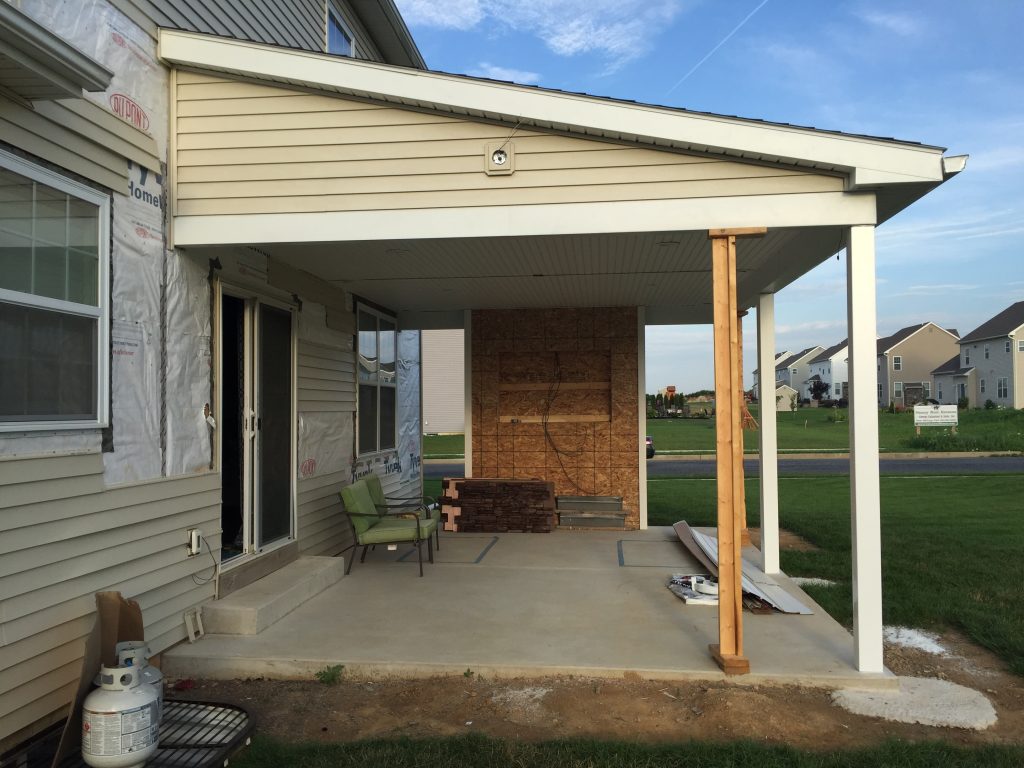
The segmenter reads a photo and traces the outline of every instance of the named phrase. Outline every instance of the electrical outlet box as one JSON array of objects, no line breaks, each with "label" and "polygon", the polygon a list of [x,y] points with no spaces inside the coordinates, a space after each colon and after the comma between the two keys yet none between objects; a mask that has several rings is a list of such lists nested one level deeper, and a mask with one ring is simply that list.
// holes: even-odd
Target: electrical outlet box
[{"label": "electrical outlet box", "polygon": [[187,546],[188,552],[188,556],[195,556],[201,553],[202,539],[202,533],[200,529],[188,529],[188,541]]}]

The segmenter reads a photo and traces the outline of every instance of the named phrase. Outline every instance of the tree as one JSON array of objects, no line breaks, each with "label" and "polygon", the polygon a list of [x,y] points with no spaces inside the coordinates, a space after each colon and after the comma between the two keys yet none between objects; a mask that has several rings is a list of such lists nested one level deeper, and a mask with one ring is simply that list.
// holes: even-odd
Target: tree
[{"label": "tree", "polygon": [[817,401],[821,401],[824,395],[830,394],[830,384],[820,379],[811,382],[810,388],[811,398]]}]

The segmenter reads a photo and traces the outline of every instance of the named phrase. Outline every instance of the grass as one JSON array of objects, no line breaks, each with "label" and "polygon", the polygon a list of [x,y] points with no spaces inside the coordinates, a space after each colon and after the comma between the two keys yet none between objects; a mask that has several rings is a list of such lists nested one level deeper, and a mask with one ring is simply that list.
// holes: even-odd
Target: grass
[{"label": "grass", "polygon": [[240,768],[319,768],[352,766],[458,768],[499,768],[531,766],[537,768],[661,768],[688,766],[699,768],[876,768],[888,766],[903,768],[1010,768],[1024,764],[1024,748],[1017,746],[986,746],[969,748],[930,742],[914,744],[892,740],[870,749],[817,752],[749,742],[717,743],[649,744],[579,740],[530,743],[494,739],[476,735],[427,739],[378,739],[347,743],[308,743],[290,744],[260,736],[232,763]]},{"label": "grass", "polygon": [[[1024,453],[1024,410],[961,410],[958,434],[952,436],[946,428],[923,428],[921,437],[915,436],[912,412],[892,414],[885,412],[879,413],[879,441],[882,452],[1016,451]],[[847,451],[849,446],[849,428],[846,409],[803,408],[794,413],[781,411],[777,417],[778,443],[780,450]],[[712,452],[715,447],[715,419],[648,419],[646,432],[651,435],[659,452],[676,451]],[[429,435],[424,437],[424,457],[462,457],[464,448],[463,435]],[[758,431],[744,431],[745,451],[756,452],[758,448]],[[756,419],[759,415],[755,405],[751,410]],[[838,422],[832,421],[837,415],[844,420]]]},{"label": "grass", "polygon": [[[884,623],[929,629],[957,628],[1002,657],[1016,674],[1024,675],[1024,506],[1022,500],[1023,476],[881,477],[881,505]],[[782,552],[782,568],[791,575],[821,577],[838,582],[834,587],[806,587],[811,596],[847,627],[852,623],[850,503],[848,477],[781,478],[780,483],[780,525],[819,546],[820,552]],[[666,525],[683,518],[695,525],[715,524],[715,481],[696,479],[650,480],[649,485],[649,523]],[[758,526],[758,480],[747,480],[748,524]]]},{"label": "grass", "polygon": [[[923,428],[920,438],[915,436],[912,412],[897,413],[879,412],[879,448],[886,452],[919,451],[1024,451],[1024,410],[961,410],[958,435],[950,435],[947,428]],[[780,412],[776,417],[779,450],[847,451],[849,446],[848,411],[844,409],[803,408],[795,412]],[[659,451],[681,450],[696,451],[713,451],[715,446],[715,421],[711,419],[650,419],[646,427]],[[745,450],[756,452],[758,447],[758,431],[744,431]],[[750,411],[757,419],[758,413],[755,405]],[[838,415],[843,421],[832,421]]]}]

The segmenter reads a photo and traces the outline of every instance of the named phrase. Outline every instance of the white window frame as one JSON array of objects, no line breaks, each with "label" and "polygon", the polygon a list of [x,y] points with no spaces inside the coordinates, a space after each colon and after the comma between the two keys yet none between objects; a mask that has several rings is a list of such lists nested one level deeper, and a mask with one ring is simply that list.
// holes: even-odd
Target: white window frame
[{"label": "white window frame", "polygon": [[990,348],[988,344],[985,344],[983,348],[984,355],[984,359],[989,359],[990,357]]},{"label": "white window frame", "polygon": [[902,356],[895,356],[892,358],[893,368],[894,371],[902,371]]},{"label": "white window frame", "polygon": [[999,377],[997,380],[997,399],[1008,399],[1008,377]]},{"label": "white window frame", "polygon": [[[324,49],[325,53],[333,53],[329,50],[330,30],[330,26],[332,19],[336,21],[341,29],[349,37],[351,48],[351,53],[347,55],[351,58],[361,58],[359,52],[358,39],[345,15],[339,7],[330,0],[326,0],[325,6]],[[335,55],[346,55],[344,54],[332,54]]]},{"label": "white window frame", "polygon": [[1020,352],[1024,352],[1024,340],[1018,340],[1017,345],[1017,351]]},{"label": "white window frame", "polygon": [[936,398],[941,402],[943,398],[942,382],[938,381],[936,384]]},{"label": "white window frame", "polygon": [[980,385],[980,393],[983,394],[986,392],[986,383],[985,379],[980,379],[979,383]]},{"label": "white window frame", "polygon": [[924,398],[927,399],[931,398],[931,382],[926,381],[922,382],[922,386],[923,390]]},{"label": "white window frame", "polygon": [[893,395],[894,399],[903,399],[904,396],[903,391],[903,383],[897,380],[894,384],[894,388]]},{"label": "white window frame", "polygon": [[[367,304],[357,302],[355,307],[356,337],[354,346],[356,353],[356,427],[355,441],[356,457],[361,458],[392,453],[398,450],[398,438],[400,427],[398,413],[398,390],[399,380],[398,339],[399,329],[396,315]],[[376,343],[378,364],[376,425],[377,429],[376,448],[370,451],[361,451],[360,442],[360,424],[362,416],[359,407],[359,387],[367,386],[370,382],[363,382],[360,377],[359,316],[364,312],[373,316],[377,319]],[[394,325],[395,343],[395,373],[393,383],[385,383],[381,381],[379,374],[380,344],[380,319],[386,320]],[[380,391],[382,387],[394,388],[395,392],[395,423],[394,446],[381,449],[380,418]]]},{"label": "white window frame", "polygon": [[964,367],[970,366],[970,350],[965,348],[964,355]]},{"label": "white window frame", "polygon": [[98,266],[97,307],[0,288],[0,302],[36,309],[55,311],[70,315],[93,318],[97,321],[97,357],[95,389],[98,400],[95,419],[0,422],[0,432],[48,431],[103,428],[109,425],[109,374],[110,340],[109,330],[110,220],[111,200],[109,195],[73,180],[57,172],[27,161],[4,150],[0,150],[0,167],[75,197],[85,202],[98,206],[97,248]]}]

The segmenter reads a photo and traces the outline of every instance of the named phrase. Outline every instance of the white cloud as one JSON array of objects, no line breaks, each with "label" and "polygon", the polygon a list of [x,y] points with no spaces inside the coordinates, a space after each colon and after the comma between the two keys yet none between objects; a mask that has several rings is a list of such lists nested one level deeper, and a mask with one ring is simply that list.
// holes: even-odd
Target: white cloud
[{"label": "white cloud", "polygon": [[647,52],[653,38],[679,14],[684,0],[564,0],[556,3],[545,0],[399,0],[401,11],[409,24],[451,29],[467,30],[486,23],[532,34],[541,39],[550,50],[565,57],[594,52],[609,60],[608,69],[613,70]]},{"label": "white cloud", "polygon": [[866,23],[879,29],[905,37],[915,36],[921,33],[923,29],[923,23],[918,19],[905,14],[866,9],[856,11],[856,16]]},{"label": "white cloud", "polygon": [[493,65],[488,62],[481,62],[476,69],[469,71],[469,75],[497,80],[510,81],[521,84],[532,84],[540,81],[540,74],[533,72],[504,67]]}]

